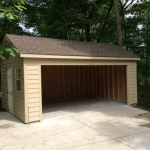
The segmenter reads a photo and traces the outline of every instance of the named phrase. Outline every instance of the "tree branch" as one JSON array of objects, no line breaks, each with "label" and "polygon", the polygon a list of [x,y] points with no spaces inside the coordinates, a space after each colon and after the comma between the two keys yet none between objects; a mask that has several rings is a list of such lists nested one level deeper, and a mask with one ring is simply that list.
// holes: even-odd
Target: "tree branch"
[{"label": "tree branch", "polygon": [[125,5],[124,3],[123,8],[125,7],[128,2],[128,0],[126,0]]},{"label": "tree branch", "polygon": [[[105,28],[107,24],[108,18],[113,6],[113,0],[111,0],[111,2],[108,10],[105,18],[106,18],[102,26],[100,33],[103,31],[104,31]],[[99,44],[100,40],[100,36],[97,41]]]},{"label": "tree branch", "polygon": [[114,21],[113,20],[105,30],[105,32],[109,30],[111,26],[112,27],[114,25]]},{"label": "tree branch", "polygon": [[126,10],[129,6],[133,4],[134,0],[133,0],[125,7],[124,5],[124,10]]}]

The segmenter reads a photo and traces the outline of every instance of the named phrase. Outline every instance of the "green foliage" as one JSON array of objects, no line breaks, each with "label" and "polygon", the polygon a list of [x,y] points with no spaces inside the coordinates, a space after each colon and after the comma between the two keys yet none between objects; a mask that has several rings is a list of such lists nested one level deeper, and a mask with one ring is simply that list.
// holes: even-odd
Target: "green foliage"
[{"label": "green foliage", "polygon": [[22,29],[19,25],[19,24],[22,19],[21,14],[25,8],[26,0],[1,0],[0,3],[0,58],[2,59],[6,59],[10,56],[15,56],[15,53],[18,52],[16,48],[14,48],[11,44],[5,43],[5,46],[2,45],[3,39],[5,34],[11,33],[16,34],[23,34]]},{"label": "green foliage", "polygon": [[[138,105],[143,107],[148,108],[150,109],[150,93],[147,91],[150,91],[150,88],[149,88],[146,90],[144,86],[142,90],[144,91],[142,92],[140,92],[138,96]],[[146,92],[147,92],[147,93],[146,94]]]},{"label": "green foliage", "polygon": [[1,45],[0,48],[0,58],[3,59],[7,59],[11,56],[15,57],[17,53],[19,53],[18,49],[17,49],[10,43],[3,43],[2,47]]},{"label": "green foliage", "polygon": [[0,3],[1,4],[0,7],[0,19],[2,19],[0,20],[5,19],[11,22],[14,20],[20,20],[21,18],[19,15],[20,11],[21,12],[25,9],[26,9],[24,6],[26,2],[25,0],[5,0],[7,1],[2,0]]},{"label": "green foliage", "polygon": [[[76,0],[71,1],[69,0],[64,0],[64,7],[63,4],[63,0],[56,0],[50,1],[52,0],[43,1],[39,0],[35,1],[33,0],[29,0],[27,6],[26,5],[27,9],[24,12],[24,26],[27,28],[33,28],[36,34],[37,32],[39,36],[55,38],[63,39],[67,39],[67,31],[71,40],[92,41],[96,42],[100,36],[101,38],[102,36],[101,41],[104,42],[112,42],[110,43],[116,42],[116,32],[114,32],[115,26],[114,13],[113,8],[111,8],[110,15],[106,16],[110,3],[110,1],[100,0],[102,1]],[[67,30],[66,27],[66,22],[67,24]],[[34,11],[36,13],[31,13]]]},{"label": "green foliage", "polygon": [[138,115],[144,117],[146,118],[149,118],[150,120],[150,113],[146,113]]}]

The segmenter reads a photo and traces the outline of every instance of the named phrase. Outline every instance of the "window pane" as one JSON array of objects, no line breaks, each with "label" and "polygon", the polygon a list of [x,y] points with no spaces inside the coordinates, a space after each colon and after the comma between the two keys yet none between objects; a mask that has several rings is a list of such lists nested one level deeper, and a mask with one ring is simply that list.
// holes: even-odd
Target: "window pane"
[{"label": "window pane", "polygon": [[18,68],[18,74],[20,74],[20,68]]},{"label": "window pane", "polygon": [[16,79],[18,79],[18,69],[16,69]]},{"label": "window pane", "polygon": [[21,91],[21,87],[20,74],[20,68],[17,68],[15,69],[16,73],[16,89],[17,91]]},{"label": "window pane", "polygon": [[18,79],[20,79],[20,69],[18,69]]},{"label": "window pane", "polygon": [[17,91],[21,91],[21,85],[19,84],[21,84],[20,80],[16,80],[16,89]]},{"label": "window pane", "polygon": [[18,79],[20,79],[20,73],[18,73]]},{"label": "window pane", "polygon": [[18,67],[16,70],[16,79],[20,79],[20,69]]}]

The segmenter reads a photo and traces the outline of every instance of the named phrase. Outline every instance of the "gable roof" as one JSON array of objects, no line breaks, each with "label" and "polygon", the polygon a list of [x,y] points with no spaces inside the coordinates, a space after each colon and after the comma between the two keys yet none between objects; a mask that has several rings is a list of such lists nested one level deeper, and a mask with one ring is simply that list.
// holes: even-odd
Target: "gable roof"
[{"label": "gable roof", "polygon": [[119,47],[115,45],[111,44],[100,43],[88,42],[74,41],[68,40],[64,40],[48,38],[35,37],[29,36],[25,36],[13,35],[7,34],[6,37],[15,47],[19,50],[20,54],[24,54],[41,55],[48,55],[67,56],[79,56],[98,57],[110,57],[129,58],[139,58],[138,56],[127,51],[126,51]]}]

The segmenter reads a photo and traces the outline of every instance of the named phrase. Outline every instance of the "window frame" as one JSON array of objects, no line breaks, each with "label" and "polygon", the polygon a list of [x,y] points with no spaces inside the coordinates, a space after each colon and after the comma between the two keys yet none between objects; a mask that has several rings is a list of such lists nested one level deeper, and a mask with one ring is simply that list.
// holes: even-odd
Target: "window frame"
[{"label": "window frame", "polygon": [[[15,68],[15,89],[17,92],[21,92],[21,71],[20,68]],[[20,90],[18,90],[18,86],[17,81],[20,81],[19,83],[20,85]],[[20,70],[20,72],[17,71]]]}]

